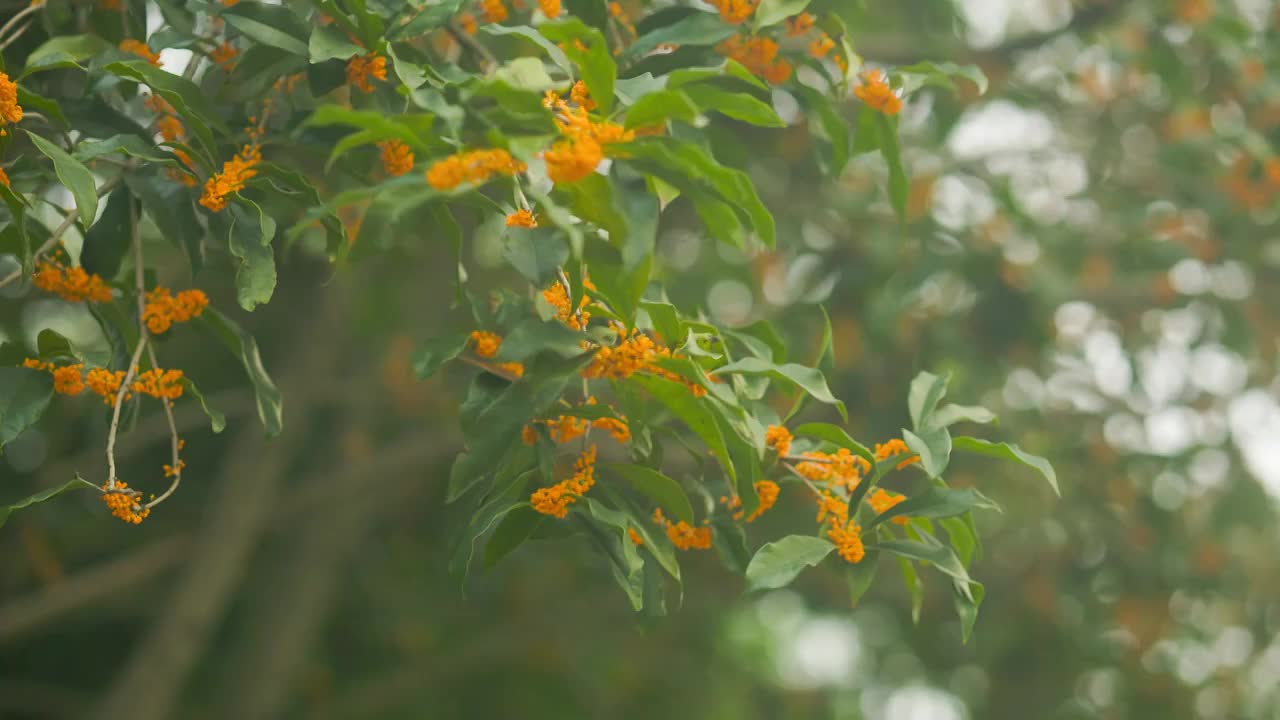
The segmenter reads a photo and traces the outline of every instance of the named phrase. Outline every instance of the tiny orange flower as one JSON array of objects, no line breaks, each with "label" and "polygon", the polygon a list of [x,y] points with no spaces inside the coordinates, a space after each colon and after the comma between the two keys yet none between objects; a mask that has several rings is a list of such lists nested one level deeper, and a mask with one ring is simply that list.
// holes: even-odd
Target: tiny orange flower
[{"label": "tiny orange flower", "polygon": [[520,209],[506,216],[505,224],[509,227],[535,228],[538,227],[537,219],[531,211],[527,209]]},{"label": "tiny orange flower", "polygon": [[871,70],[863,75],[860,83],[853,88],[854,95],[865,104],[877,111],[889,116],[895,115],[901,111],[903,104],[901,99],[889,84],[884,73],[879,70]]},{"label": "tiny orange flower", "polygon": [[348,62],[346,69],[346,83],[354,86],[362,92],[367,93],[373,92],[374,88],[369,78],[385,81],[387,77],[386,72],[386,58],[376,53],[368,53],[370,54],[353,56]]},{"label": "tiny orange flower", "polygon": [[[868,497],[868,502],[873,509],[878,514],[883,514],[898,504],[906,500],[906,497],[897,493],[893,493],[877,488],[875,492]],[[907,516],[896,516],[890,520],[898,525],[906,525],[908,521]]]},{"label": "tiny orange flower", "polygon": [[400,176],[406,174],[412,169],[414,162],[414,154],[407,144],[397,139],[389,139],[376,143],[381,152],[381,160],[385,171],[392,176]]},{"label": "tiny orange flower", "polygon": [[772,425],[767,428],[765,436],[766,445],[772,448],[777,452],[779,456],[784,456],[788,454],[793,438],[791,434],[784,426]]},{"label": "tiny orange flower", "polygon": [[19,123],[23,117],[23,108],[18,104],[16,83],[4,72],[0,72],[0,128],[9,123]]},{"label": "tiny orange flower", "polygon": [[480,5],[486,23],[500,23],[504,21],[508,18],[508,11],[502,0],[481,0]]},{"label": "tiny orange flower", "polygon": [[136,55],[144,59],[151,64],[157,67],[161,65],[160,59],[158,54],[154,52],[144,43],[135,39],[129,38],[120,42],[119,49],[125,52]]},{"label": "tiny orange flower", "polygon": [[101,498],[113,516],[131,524],[139,524],[150,514],[150,510],[143,507],[136,499],[141,496],[135,491],[130,491],[126,483],[117,479],[113,489],[104,484]]},{"label": "tiny orange flower", "polygon": [[250,179],[258,174],[256,167],[262,160],[260,149],[255,145],[245,145],[237,155],[224,163],[222,171],[210,177],[206,182],[199,203],[212,212],[218,212],[225,208],[228,196],[240,191]]},{"label": "tiny orange flower", "polygon": [[538,0],[538,5],[542,12],[547,18],[552,19],[558,18],[562,11],[561,0]]}]

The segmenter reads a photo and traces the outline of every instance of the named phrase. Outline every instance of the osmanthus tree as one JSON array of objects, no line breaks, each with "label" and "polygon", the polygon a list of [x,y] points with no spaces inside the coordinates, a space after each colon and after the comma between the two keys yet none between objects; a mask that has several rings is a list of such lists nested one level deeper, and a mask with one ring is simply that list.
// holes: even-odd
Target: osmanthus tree
[{"label": "osmanthus tree", "polygon": [[[967,572],[980,547],[971,512],[997,506],[976,488],[950,488],[943,475],[953,449],[1015,461],[1057,483],[1048,463],[1011,445],[950,434],[952,425],[993,421],[984,408],[943,403],[947,379],[922,372],[906,399],[913,425],[898,437],[859,443],[837,423],[796,421],[801,411],[846,415],[822,374],[833,360],[829,326],[811,362],[794,362],[778,330],[765,322],[727,328],[668,302],[653,255],[658,229],[691,224],[736,248],[772,248],[779,238],[749,174],[721,160],[742,131],[785,132],[775,103],[787,97],[823,145],[815,161],[828,177],[838,176],[857,153],[879,152],[888,168],[886,197],[905,222],[908,195],[895,118],[906,97],[930,85],[985,81],[975,68],[925,64],[871,70],[853,50],[834,0],[718,0],[682,3],[587,0],[390,2],[355,0],[300,3],[51,0],[31,3],[0,27],[5,66],[0,81],[4,286],[32,286],[13,303],[51,296],[84,306],[100,328],[101,343],[74,342],[50,329],[38,330],[33,347],[10,342],[0,354],[0,445],[39,422],[56,394],[79,397],[80,412],[109,414],[104,466],[0,509],[0,517],[76,488],[93,489],[115,517],[139,524],[178,490],[185,471],[173,403],[200,402],[216,433],[226,424],[188,375],[163,363],[167,343],[221,345],[242,363],[267,433],[280,433],[282,399],[251,338],[232,317],[272,299],[279,255],[324,256],[337,270],[427,236],[438,258],[457,268],[454,312],[468,316],[466,332],[430,339],[412,358],[422,379],[451,361],[475,367],[458,415],[466,444],[452,468],[446,497],[471,519],[458,539],[454,566],[464,578],[478,551],[490,565],[531,537],[580,535],[599,548],[634,609],[658,614],[681,577],[677,551],[715,550],[755,588],[780,587],[834,553],[857,599],[886,555],[895,558],[918,605],[922,590],[917,568],[931,566],[948,577],[967,636],[984,590]],[[118,434],[156,405],[169,419],[172,459],[162,468],[118,467],[114,450]],[[748,529],[785,491],[813,499],[815,520],[784,538],[748,538]],[[496,292],[478,291],[462,260],[469,236],[500,230],[505,264]],[[203,289],[228,274],[240,308],[215,307]],[[877,487],[886,473],[917,473],[909,496]]]}]

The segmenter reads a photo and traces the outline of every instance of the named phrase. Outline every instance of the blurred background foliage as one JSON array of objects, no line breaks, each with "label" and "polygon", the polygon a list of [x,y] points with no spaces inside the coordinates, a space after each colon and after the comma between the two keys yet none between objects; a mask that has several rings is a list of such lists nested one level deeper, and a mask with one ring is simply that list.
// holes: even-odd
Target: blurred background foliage
[{"label": "blurred background foliage", "polygon": [[[94,498],[72,496],[13,517],[0,539],[0,713],[3,718],[78,718],[146,696],[162,717],[203,718],[941,718],[1280,718],[1280,572],[1275,501],[1280,492],[1280,410],[1276,361],[1280,298],[1280,10],[1274,0],[906,0],[896,3],[830,1],[845,14],[857,48],[870,64],[903,65],[928,58],[980,65],[992,80],[989,94],[920,92],[902,112],[903,146],[911,178],[910,224],[900,227],[883,197],[884,164],[877,154],[859,155],[833,187],[818,170],[827,147],[790,94],[775,90],[775,105],[790,127],[780,133],[727,125],[715,148],[722,161],[749,169],[779,221],[779,249],[739,251],[706,238],[695,219],[661,228],[659,269],[675,304],[733,325],[768,317],[816,353],[824,303],[835,327],[835,393],[848,402],[855,437],[890,438],[904,425],[906,385],[918,370],[952,373],[951,396],[993,408],[1021,445],[1054,461],[1065,495],[1060,501],[1020,470],[955,460],[951,477],[1000,497],[1006,513],[980,515],[986,552],[973,569],[989,591],[971,643],[962,646],[945,587],[930,586],[918,625],[892,565],[855,609],[839,573],[807,571],[792,589],[752,596],[712,558],[687,557],[685,599],[664,619],[634,617],[598,558],[576,543],[551,538],[530,543],[460,591],[446,571],[459,520],[441,500],[454,453],[461,369],[417,384],[407,359],[417,340],[466,327],[451,309],[453,270],[429,226],[339,276],[300,247],[285,257],[275,301],[244,317],[287,396],[285,433],[268,443],[256,424],[236,366],[195,350],[165,349],[234,421],[215,437],[196,407],[181,407],[190,480],[180,497],[140,528],[104,521]],[[104,418],[62,402],[50,419],[6,447],[0,475],[4,497],[20,497],[99,459]],[[4,304],[4,333],[85,321],[58,301],[27,297]],[[132,464],[165,462],[163,417],[145,414],[120,448]],[[478,282],[502,257],[495,228],[471,228],[464,259]],[[786,495],[758,529],[763,538],[813,509]],[[233,288],[207,288],[230,307]]]}]

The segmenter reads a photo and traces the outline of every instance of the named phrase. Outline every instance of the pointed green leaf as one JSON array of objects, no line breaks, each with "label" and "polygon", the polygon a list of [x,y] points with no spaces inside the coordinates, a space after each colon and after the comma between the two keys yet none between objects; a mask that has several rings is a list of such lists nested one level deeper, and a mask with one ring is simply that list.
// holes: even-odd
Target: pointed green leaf
[{"label": "pointed green leaf", "polygon": [[972,437],[962,436],[954,439],[954,449],[1018,462],[1038,471],[1049,483],[1056,494],[1061,495],[1054,469],[1045,458],[1028,453],[1014,444],[1002,443],[995,443]]},{"label": "pointed green leaf", "polygon": [[815,566],[828,556],[835,547],[830,541],[819,537],[800,535],[791,535],[765,545],[753,556],[746,570],[746,577],[749,589],[757,590],[783,587],[791,582],[804,568]]},{"label": "pointed green leaf", "polygon": [[241,360],[253,388],[258,415],[269,436],[278,435],[282,428],[282,396],[263,365],[255,339],[232,320],[213,308],[207,308],[197,319]]},{"label": "pointed green leaf", "polygon": [[0,367],[0,451],[8,443],[37,422],[47,407],[53,395],[53,384],[49,373],[23,367]]},{"label": "pointed green leaf", "polygon": [[738,374],[752,376],[766,375],[775,379],[787,382],[802,389],[821,402],[835,406],[843,419],[847,422],[847,411],[843,402],[833,396],[822,373],[816,369],[793,363],[779,365],[754,357],[748,357],[718,368],[711,374],[716,375],[725,375]]},{"label": "pointed green leaf", "polygon": [[809,4],[810,0],[762,0],[753,15],[753,29],[757,32],[766,27],[774,25],[803,11]]},{"label": "pointed green leaf", "polygon": [[80,223],[85,228],[90,228],[97,214],[98,200],[96,184],[92,173],[80,162],[53,143],[27,130],[28,135],[36,148],[53,162],[55,172],[60,181],[71,193],[75,201]]},{"label": "pointed green leaf", "polygon": [[23,509],[32,505],[44,502],[69,490],[80,488],[89,488],[98,489],[93,484],[77,476],[77,477],[61,485],[46,489],[8,505],[0,505],[0,527],[4,526],[13,511]]},{"label": "pointed green leaf", "polygon": [[830,442],[840,447],[846,448],[870,462],[875,463],[876,459],[871,450],[854,440],[840,427],[826,423],[808,423],[796,427],[793,432],[797,436],[813,437]]},{"label": "pointed green leaf", "polygon": [[943,487],[931,487],[923,492],[908,498],[883,513],[877,515],[864,526],[868,530],[892,518],[902,516],[933,518],[950,518],[975,509],[988,509],[1000,511],[999,506],[994,502],[975,489],[955,489]]},{"label": "pointed green leaf", "polygon": [[913,429],[918,430],[928,425],[930,417],[936,408],[938,403],[945,394],[949,378],[945,376],[939,376],[926,372],[921,372],[913,380],[910,387],[908,397],[908,403]]},{"label": "pointed green leaf", "polygon": [[922,431],[917,434],[907,430],[903,429],[903,438],[909,448],[920,456],[920,464],[931,478],[940,476],[948,465],[952,446],[952,442],[949,432],[944,428],[930,428]]},{"label": "pointed green leaf", "polygon": [[618,465],[606,465],[606,470],[627,480],[636,491],[648,497],[668,515],[691,524],[694,522],[694,512],[687,496],[679,484],[673,479],[655,470],[639,465]]}]

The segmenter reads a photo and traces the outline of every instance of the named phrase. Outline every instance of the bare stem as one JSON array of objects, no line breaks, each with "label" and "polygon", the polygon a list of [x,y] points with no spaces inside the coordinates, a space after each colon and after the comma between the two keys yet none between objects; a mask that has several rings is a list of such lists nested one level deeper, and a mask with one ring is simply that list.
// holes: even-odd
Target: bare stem
[{"label": "bare stem", "polygon": [[[0,37],[2,37],[23,19],[28,16],[38,11],[44,5],[43,4],[32,4],[17,13],[4,25],[0,29]],[[13,37],[6,41],[6,45],[15,38],[21,35],[22,31],[26,29],[26,25],[22,29],[15,33]]]},{"label": "bare stem", "polygon": [[0,42],[0,50],[4,50],[23,35],[30,26],[33,21],[29,21],[16,30],[10,37]]},{"label": "bare stem", "polygon": [[445,25],[446,30],[458,43],[478,56],[481,60],[482,69],[487,72],[498,66],[498,62],[496,58],[486,47],[464,32],[456,23],[451,21]]},{"label": "bare stem", "polygon": [[107,491],[114,491],[116,482],[116,465],[114,453],[120,418],[124,397],[136,373],[141,356],[147,345],[149,337],[144,331],[140,336],[138,344],[132,356],[129,366],[116,394],[106,447],[106,453],[108,464],[108,474]]}]

